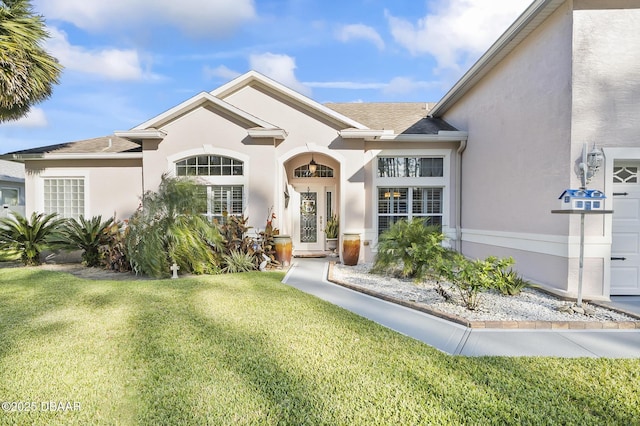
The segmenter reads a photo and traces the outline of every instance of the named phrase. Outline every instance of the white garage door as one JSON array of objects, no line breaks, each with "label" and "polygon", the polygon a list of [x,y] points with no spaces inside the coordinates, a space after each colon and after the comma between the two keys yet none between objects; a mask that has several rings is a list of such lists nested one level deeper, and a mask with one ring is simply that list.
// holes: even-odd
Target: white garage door
[{"label": "white garage door", "polygon": [[613,208],[611,270],[611,295],[640,295],[640,179],[639,174],[640,162],[615,162],[614,169],[614,187]]}]

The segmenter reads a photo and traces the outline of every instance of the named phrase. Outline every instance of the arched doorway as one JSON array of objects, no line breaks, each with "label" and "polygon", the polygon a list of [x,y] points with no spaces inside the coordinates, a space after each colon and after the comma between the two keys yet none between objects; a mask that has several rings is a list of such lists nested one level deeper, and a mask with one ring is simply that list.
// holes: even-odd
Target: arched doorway
[{"label": "arched doorway", "polygon": [[339,163],[334,159],[326,155],[318,153],[305,153],[292,158],[284,164],[290,189],[288,206],[286,212],[291,231],[294,249],[294,253],[300,255],[322,253],[328,251],[327,240],[324,230],[328,219],[339,211]]}]

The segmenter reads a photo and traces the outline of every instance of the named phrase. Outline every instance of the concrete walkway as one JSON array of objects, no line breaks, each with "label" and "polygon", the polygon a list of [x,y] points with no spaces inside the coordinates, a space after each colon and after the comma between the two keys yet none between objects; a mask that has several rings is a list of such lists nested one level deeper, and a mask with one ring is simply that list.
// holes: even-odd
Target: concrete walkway
[{"label": "concrete walkway", "polygon": [[[437,317],[388,302],[331,283],[326,279],[329,261],[325,259],[302,259],[296,258],[284,279],[284,283],[346,309],[382,325],[423,342],[444,352],[455,355],[474,356],[531,356],[578,357],[640,358],[640,330],[507,330],[473,329],[446,321]],[[640,304],[631,303],[630,309],[636,309]]]}]

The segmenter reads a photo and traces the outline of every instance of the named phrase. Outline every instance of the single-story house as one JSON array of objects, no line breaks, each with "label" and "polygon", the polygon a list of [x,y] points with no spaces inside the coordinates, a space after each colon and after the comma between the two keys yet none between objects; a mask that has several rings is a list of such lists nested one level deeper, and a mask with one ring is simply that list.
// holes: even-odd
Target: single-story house
[{"label": "single-story house", "polygon": [[23,164],[5,160],[0,160],[0,217],[6,217],[10,215],[10,212],[16,212],[24,215],[25,211],[25,169]]},{"label": "single-story house", "polygon": [[252,70],[210,92],[203,92],[127,131],[117,131],[111,136],[6,154],[5,158],[23,162],[27,170],[27,211],[58,212],[65,216],[98,215],[126,218],[138,208],[143,192],[157,189],[163,173],[192,177],[206,189],[208,218],[219,217],[223,211],[248,216],[255,230],[263,228],[271,208],[283,233],[292,235],[295,253],[302,254],[325,250],[323,228],[331,214],[339,215],[341,231],[361,234],[361,261],[370,261],[375,254],[378,235],[398,219],[421,217],[441,226],[451,245],[469,257],[514,256],[517,270],[528,279],[566,296],[577,296],[580,216],[552,214],[562,190],[581,186],[580,163],[585,142],[603,150],[605,162],[588,185],[605,193],[604,208],[614,214],[589,215],[586,222],[584,297],[606,299],[612,294],[640,294],[640,84],[636,81],[640,71],[640,0],[536,0],[438,103],[376,103],[320,104]]}]

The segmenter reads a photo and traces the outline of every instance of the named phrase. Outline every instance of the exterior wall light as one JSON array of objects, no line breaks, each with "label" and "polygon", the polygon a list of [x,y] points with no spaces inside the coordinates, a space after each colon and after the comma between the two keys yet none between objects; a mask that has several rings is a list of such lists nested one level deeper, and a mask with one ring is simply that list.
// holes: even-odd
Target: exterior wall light
[{"label": "exterior wall light", "polygon": [[583,144],[582,162],[578,164],[579,176],[582,181],[582,189],[586,189],[587,185],[596,173],[598,172],[604,161],[604,156],[601,150],[594,145],[591,151],[587,153],[587,145]]}]

